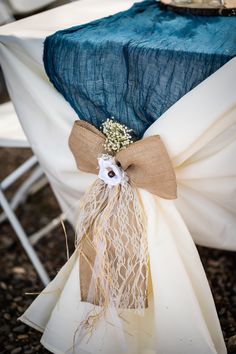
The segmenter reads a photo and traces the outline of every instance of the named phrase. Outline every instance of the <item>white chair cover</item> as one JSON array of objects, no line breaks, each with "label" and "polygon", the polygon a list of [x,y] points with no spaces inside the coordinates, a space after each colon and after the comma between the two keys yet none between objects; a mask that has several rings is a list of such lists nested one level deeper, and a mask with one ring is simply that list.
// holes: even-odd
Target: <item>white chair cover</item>
[{"label": "white chair cover", "polygon": [[148,236],[150,260],[150,271],[152,283],[149,295],[149,307],[142,318],[136,315],[130,309],[122,312],[125,322],[119,320],[112,310],[99,323],[91,338],[80,338],[78,329],[81,321],[85,319],[88,311],[94,311],[93,306],[80,301],[79,261],[76,251],[51,283],[37,298],[21,318],[22,321],[43,332],[42,341],[43,345],[54,353],[72,353],[77,350],[82,354],[100,352],[104,354],[144,354],[165,353],[169,354],[210,353],[226,354],[226,350],[210,288],[190,232],[194,231],[195,240],[200,243],[218,246],[229,244],[235,249],[236,209],[236,165],[232,163],[236,152],[235,126],[236,120],[236,101],[234,93],[236,74],[236,59],[234,59],[180,100],[147,130],[145,136],[160,134],[165,143],[177,173],[178,189],[179,196],[177,202],[163,200],[141,189],[141,194],[148,219]]}]

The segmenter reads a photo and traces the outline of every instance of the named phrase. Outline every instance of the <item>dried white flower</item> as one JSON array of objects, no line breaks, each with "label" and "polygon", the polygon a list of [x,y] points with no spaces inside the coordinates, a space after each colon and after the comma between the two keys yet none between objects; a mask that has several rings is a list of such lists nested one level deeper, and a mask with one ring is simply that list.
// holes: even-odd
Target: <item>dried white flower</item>
[{"label": "dried white flower", "polygon": [[127,128],[126,126],[114,121],[113,116],[111,119],[107,119],[102,125],[101,129],[103,133],[106,137],[106,140],[104,146],[105,150],[109,153],[113,153],[111,154],[114,155],[119,151],[126,148],[129,144],[133,143],[132,136],[130,133],[132,132],[132,129]]}]

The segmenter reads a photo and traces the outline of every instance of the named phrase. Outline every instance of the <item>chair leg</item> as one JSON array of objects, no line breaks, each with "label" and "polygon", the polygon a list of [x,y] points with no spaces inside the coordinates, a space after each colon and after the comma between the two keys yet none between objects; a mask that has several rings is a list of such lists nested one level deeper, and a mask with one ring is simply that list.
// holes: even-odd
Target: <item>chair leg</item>
[{"label": "chair leg", "polygon": [[[38,180],[42,178],[44,174],[40,166],[37,166],[32,173],[17,190],[9,203],[10,206],[13,211],[17,208],[19,204],[23,203],[27,197],[29,193],[30,189]],[[7,218],[5,213],[3,212],[0,216],[0,225]]]},{"label": "chair leg", "polygon": [[31,245],[25,232],[16,216],[13,211],[12,211],[10,206],[1,189],[0,190],[0,203],[11,224],[21,243],[31,261],[35,268],[40,278],[44,285],[48,284],[50,280],[44,268],[35,251]]},{"label": "chair leg", "polygon": [[66,218],[65,214],[62,213],[57,217],[50,221],[46,226],[42,228],[38,231],[34,233],[29,236],[29,240],[32,246],[33,245],[34,245],[42,238],[47,234],[53,230],[61,224],[61,222],[66,220]]},{"label": "chair leg", "polygon": [[11,185],[20,177],[26,172],[32,168],[38,161],[35,155],[33,155],[21,165],[16,169],[1,182],[1,189],[4,190],[8,188]]}]

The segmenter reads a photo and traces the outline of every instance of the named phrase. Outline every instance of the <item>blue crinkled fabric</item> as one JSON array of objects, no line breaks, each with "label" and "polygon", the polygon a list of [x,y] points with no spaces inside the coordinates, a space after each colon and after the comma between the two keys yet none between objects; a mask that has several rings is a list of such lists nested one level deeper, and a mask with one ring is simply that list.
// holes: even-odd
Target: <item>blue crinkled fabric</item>
[{"label": "blue crinkled fabric", "polygon": [[75,110],[80,118],[89,122],[99,128],[104,120],[112,116],[135,131],[138,137],[142,136],[146,129],[179,99],[236,55],[236,17],[202,17],[190,15],[179,15],[159,9],[158,1],[148,0],[133,5],[129,10],[83,25],[60,31],[46,38],[44,48],[44,64],[49,79]]}]

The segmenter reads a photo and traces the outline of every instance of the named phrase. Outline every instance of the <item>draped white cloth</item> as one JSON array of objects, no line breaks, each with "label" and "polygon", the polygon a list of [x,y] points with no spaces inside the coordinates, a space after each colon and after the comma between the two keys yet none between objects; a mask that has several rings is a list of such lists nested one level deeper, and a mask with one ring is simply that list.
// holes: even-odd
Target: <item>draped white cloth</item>
[{"label": "draped white cloth", "polygon": [[89,310],[93,311],[93,306],[80,301],[79,261],[76,252],[41,295],[34,302],[21,318],[22,321],[44,332],[42,342],[48,349],[55,353],[91,353],[100,352],[104,354],[114,353],[141,354],[161,353],[170,354],[226,353],[224,342],[213,300],[205,274],[190,232],[194,232],[195,239],[205,244],[214,242],[219,247],[229,242],[235,245],[235,231],[236,227],[235,208],[236,167],[233,162],[236,151],[235,131],[236,113],[236,103],[234,89],[236,74],[236,59],[234,59],[179,101],[148,129],[145,136],[160,134],[168,150],[177,174],[178,190],[178,198],[177,202],[160,199],[141,189],[141,194],[148,220],[148,238],[150,259],[151,289],[149,296],[149,307],[141,318],[130,310],[124,311],[123,316],[126,321],[118,320],[112,311],[99,324],[89,341],[76,336],[79,325]]},{"label": "draped white cloth", "polygon": [[[236,165],[234,161],[236,154],[235,124],[236,120],[236,59],[233,59],[174,105],[146,131],[145,136],[159,134],[164,142],[170,155],[176,172],[178,185],[178,201],[163,200],[144,191],[140,191],[148,219],[148,239],[150,259],[150,273],[151,277],[149,299],[149,307],[142,318],[131,310],[124,311],[125,321],[118,319],[112,309],[99,324],[89,342],[78,335],[78,327],[92,305],[80,302],[79,273],[79,264],[76,251],[54,279],[21,317],[22,321],[43,332],[42,344],[54,353],[105,354],[213,354],[225,354],[226,350],[215,307],[206,277],[193,240],[202,245],[232,250],[236,250]],[[19,24],[19,34],[16,34],[14,26],[9,25],[0,30],[0,47],[1,61],[13,101],[25,131],[33,148],[49,178],[53,188],[64,211],[76,204],[80,196],[96,177],[77,171],[72,155],[67,145],[67,141],[73,122],[77,117],[70,107],[48,82],[42,68],[42,34],[47,35],[59,28],[90,21],[95,18],[107,15],[129,7],[132,2],[109,0],[109,6],[102,10],[94,0],[83,0],[53,12],[53,20],[59,21],[56,14],[63,13],[62,25],[44,25],[50,29],[43,31],[36,20],[50,19],[50,12]],[[69,8],[72,20],[70,24],[65,13]],[[30,25],[38,29],[30,31]],[[104,0],[100,3],[108,4],[108,0]],[[70,213],[71,221],[74,213]],[[32,34],[25,38],[26,33]]]}]

